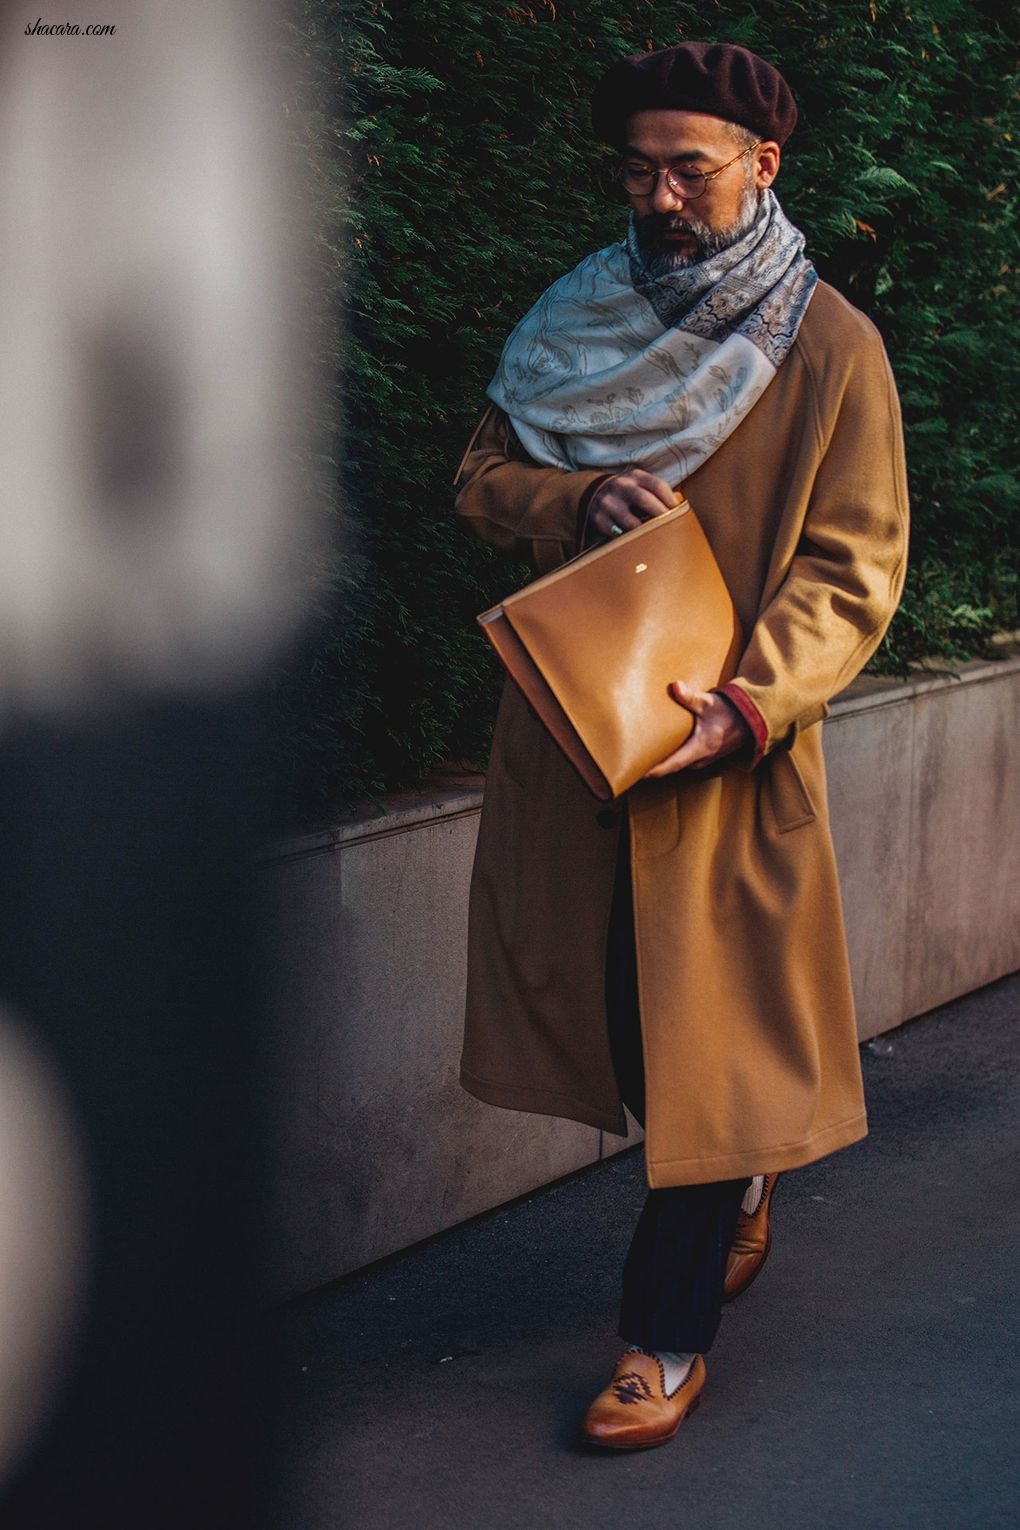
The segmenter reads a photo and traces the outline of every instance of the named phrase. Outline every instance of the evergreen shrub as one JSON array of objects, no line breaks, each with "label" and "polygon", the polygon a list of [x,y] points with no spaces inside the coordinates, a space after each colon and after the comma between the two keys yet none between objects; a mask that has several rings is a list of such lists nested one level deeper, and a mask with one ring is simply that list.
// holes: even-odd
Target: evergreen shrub
[{"label": "evergreen shrub", "polygon": [[891,672],[935,654],[953,659],[980,652],[994,630],[1017,626],[1016,272],[1019,242],[1015,63],[996,0],[703,0],[591,0],[575,5],[544,0],[294,0],[286,43],[303,82],[286,105],[297,143],[314,172],[321,259],[329,298],[320,315],[321,365],[340,385],[327,393],[326,430],[340,540],[321,566],[316,615],[304,645],[278,684],[278,701],[306,793],[320,813],[414,781],[447,758],[483,760],[500,682],[472,618],[521,576],[454,524],[451,481],[507,332],[547,284],[590,251],[621,237],[626,213],[610,182],[607,155],[591,138],[587,105],[595,80],[620,54],[706,37],[745,43],[783,68],[800,105],[800,123],[787,148],[776,190],[822,274],[874,319],[886,341],[904,405],[914,519],[911,571],[902,607],[875,664]]}]

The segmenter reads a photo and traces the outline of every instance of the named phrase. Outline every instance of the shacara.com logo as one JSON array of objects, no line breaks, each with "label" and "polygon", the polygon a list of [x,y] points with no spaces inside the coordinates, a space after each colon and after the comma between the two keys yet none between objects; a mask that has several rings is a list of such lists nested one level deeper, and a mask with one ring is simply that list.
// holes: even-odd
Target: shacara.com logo
[{"label": "shacara.com logo", "polygon": [[116,30],[115,24],[89,24],[82,26],[76,23],[45,23],[40,17],[36,22],[26,25],[25,35],[61,35],[84,36],[113,35]]}]

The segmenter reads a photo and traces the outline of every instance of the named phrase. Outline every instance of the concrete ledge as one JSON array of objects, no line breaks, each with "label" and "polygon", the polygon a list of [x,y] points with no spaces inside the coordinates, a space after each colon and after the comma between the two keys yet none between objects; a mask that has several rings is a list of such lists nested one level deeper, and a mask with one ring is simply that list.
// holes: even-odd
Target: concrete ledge
[{"label": "concrete ledge", "polygon": [[[448,773],[426,788],[278,846],[264,868],[276,904],[282,953],[279,987],[279,1250],[274,1284],[280,1297],[308,1290],[628,1145],[568,1122],[487,1108],[464,1093],[458,1083],[468,884],[484,781],[480,776]],[[861,679],[834,703],[825,731],[830,800],[862,1039],[877,1034],[1020,967],[1020,653],[1004,646],[1002,659],[917,675],[906,681]]]},{"label": "concrete ledge", "polygon": [[838,857],[860,1035],[863,1040],[1020,968],[1020,655],[1004,644],[1002,660],[967,664],[956,671],[925,673],[905,683],[869,678],[858,682],[835,703],[824,734],[834,841]]}]

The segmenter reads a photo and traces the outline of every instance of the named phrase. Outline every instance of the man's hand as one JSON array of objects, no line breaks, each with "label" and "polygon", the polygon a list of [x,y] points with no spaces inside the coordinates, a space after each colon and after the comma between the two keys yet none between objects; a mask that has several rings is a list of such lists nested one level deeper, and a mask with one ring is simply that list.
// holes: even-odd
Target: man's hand
[{"label": "man's hand", "polygon": [[600,536],[609,536],[614,525],[624,531],[633,529],[648,519],[675,507],[679,501],[674,491],[666,481],[642,469],[635,468],[627,472],[616,475],[602,484],[593,496],[589,506],[588,522]]},{"label": "man's hand", "polygon": [[695,691],[678,679],[670,684],[670,692],[674,700],[694,716],[694,729],[684,744],[646,774],[648,778],[659,778],[687,768],[702,769],[745,746],[753,739],[751,729],[732,702],[720,693]]}]

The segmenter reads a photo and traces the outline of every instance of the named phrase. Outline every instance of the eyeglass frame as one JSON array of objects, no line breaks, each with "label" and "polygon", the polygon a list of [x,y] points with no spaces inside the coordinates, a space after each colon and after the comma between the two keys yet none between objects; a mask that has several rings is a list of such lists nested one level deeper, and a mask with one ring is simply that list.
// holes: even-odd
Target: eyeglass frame
[{"label": "eyeglass frame", "polygon": [[672,177],[683,172],[678,172],[673,166],[661,167],[649,166],[653,179],[647,191],[632,191],[626,184],[624,177],[626,173],[626,159],[622,158],[617,169],[617,177],[629,195],[645,197],[654,195],[658,187],[660,176],[665,176],[667,186],[674,196],[684,201],[698,200],[707,193],[710,182],[733,164],[737,162],[767,140],[758,140],[741,151],[721,166],[709,172],[697,171],[685,172],[688,175],[699,175],[703,182],[702,189],[694,194],[677,187]]}]

